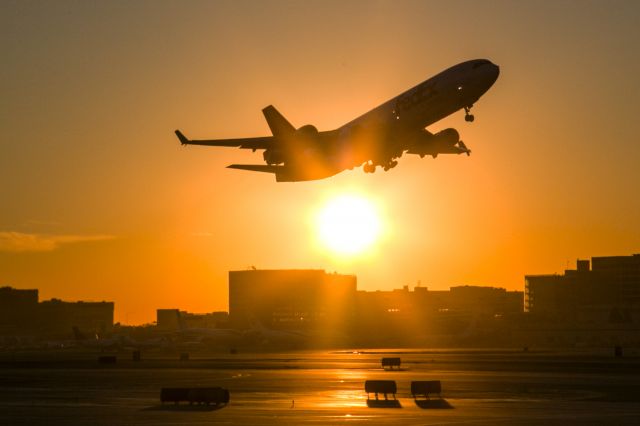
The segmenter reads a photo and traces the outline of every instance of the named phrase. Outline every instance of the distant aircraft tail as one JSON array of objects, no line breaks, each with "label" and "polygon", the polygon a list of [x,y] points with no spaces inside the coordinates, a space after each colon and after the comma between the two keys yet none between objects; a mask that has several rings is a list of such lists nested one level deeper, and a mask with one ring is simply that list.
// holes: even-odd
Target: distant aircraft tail
[{"label": "distant aircraft tail", "polygon": [[277,137],[282,136],[287,136],[292,134],[296,131],[292,124],[287,121],[282,114],[281,115],[273,105],[268,105],[270,106],[265,107],[262,111],[267,122],[273,135]]}]

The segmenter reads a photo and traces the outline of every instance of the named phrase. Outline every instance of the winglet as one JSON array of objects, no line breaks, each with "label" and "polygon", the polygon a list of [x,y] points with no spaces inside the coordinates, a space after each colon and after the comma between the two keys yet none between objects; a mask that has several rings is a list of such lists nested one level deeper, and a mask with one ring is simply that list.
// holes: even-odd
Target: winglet
[{"label": "winglet", "polygon": [[180,130],[175,130],[175,133],[178,138],[179,139],[181,144],[184,145],[188,144],[190,142],[189,139],[184,136]]}]

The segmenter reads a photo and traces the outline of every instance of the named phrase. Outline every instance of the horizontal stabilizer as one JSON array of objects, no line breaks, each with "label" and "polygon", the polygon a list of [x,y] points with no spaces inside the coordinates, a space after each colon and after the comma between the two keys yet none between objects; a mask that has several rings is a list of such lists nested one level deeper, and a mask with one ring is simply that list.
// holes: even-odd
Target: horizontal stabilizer
[{"label": "horizontal stabilizer", "polygon": [[175,130],[175,133],[180,141],[181,145],[185,145],[189,143],[189,139],[185,137],[183,133],[179,130]]},{"label": "horizontal stabilizer", "polygon": [[189,139],[179,130],[175,130],[175,133],[182,145],[198,145],[224,147],[237,147],[245,149],[251,149],[254,151],[258,149],[268,149],[273,145],[273,136],[263,137],[237,138],[229,139],[207,139],[197,140]]},{"label": "horizontal stabilizer", "polygon": [[266,165],[239,164],[232,164],[226,167],[228,168],[244,170],[271,173],[276,173],[283,168],[282,166]]}]

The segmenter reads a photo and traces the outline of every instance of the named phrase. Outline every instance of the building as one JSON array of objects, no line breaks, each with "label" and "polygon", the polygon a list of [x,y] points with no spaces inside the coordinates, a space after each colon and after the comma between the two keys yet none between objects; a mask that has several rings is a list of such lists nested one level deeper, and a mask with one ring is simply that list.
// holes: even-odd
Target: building
[{"label": "building", "polygon": [[180,327],[180,313],[179,309],[157,309],[157,313],[156,324],[158,330],[167,331],[177,331]]},{"label": "building", "polygon": [[563,275],[525,275],[525,310],[530,313],[554,318],[565,323],[581,324],[634,323],[640,315],[640,253],[629,256],[593,257],[591,261],[578,259],[575,270],[566,270]]},{"label": "building", "polygon": [[525,301],[524,308],[525,312],[547,314],[553,313],[561,310],[559,294],[565,276],[555,274],[553,275],[531,275],[525,276]]},{"label": "building", "polygon": [[[448,291],[434,291],[418,286],[411,291],[407,285],[400,289],[370,292],[357,291],[355,334],[360,344],[401,346],[414,345],[447,345],[464,343],[473,344],[476,337],[480,335],[486,340],[490,330],[501,331],[507,318],[523,313],[523,292],[483,286],[461,286],[453,287]],[[376,330],[373,335],[369,330]]]},{"label": "building", "polygon": [[73,329],[76,329],[83,333],[90,334],[97,334],[101,335],[110,332],[113,326],[114,310],[114,302],[86,302],[82,301],[76,302],[67,302],[56,299],[40,302],[38,310],[40,322],[39,332],[45,335],[56,335],[60,336],[70,334]]},{"label": "building", "polygon": [[246,270],[246,271],[229,271],[229,322],[232,327],[242,329],[251,328],[256,322],[267,328],[286,330],[329,330],[349,322],[353,316],[357,282],[354,275],[329,274],[322,270]]},{"label": "building", "polygon": [[492,316],[519,313],[523,312],[524,294],[520,291],[508,291],[503,288],[499,288],[484,286],[452,286],[449,291],[432,291],[425,287],[415,287],[412,292],[407,285],[400,289],[395,289],[391,291],[358,292],[358,306],[359,315],[366,311],[372,310],[376,311],[375,316],[381,316],[387,313],[408,318],[418,318],[422,315],[440,312],[465,312],[476,315],[487,315]]},{"label": "building", "polygon": [[17,289],[6,286],[4,287],[0,287],[0,309],[3,311],[15,309],[17,310],[22,309],[32,309],[38,302],[38,289]]},{"label": "building", "polygon": [[0,335],[19,335],[25,333],[30,334],[35,327],[35,316],[37,315],[38,301],[38,289],[16,289],[9,287],[0,287]]},{"label": "building", "polygon": [[75,328],[84,333],[104,333],[112,330],[114,314],[114,302],[67,302],[55,299],[38,303],[38,289],[25,290],[8,287],[1,287],[0,292],[0,335],[9,336],[25,336],[49,338],[70,336]]},{"label": "building", "polygon": [[480,314],[495,315],[500,315],[518,313],[523,312],[524,298],[523,292],[519,291],[508,291],[503,288],[499,288],[483,286],[457,286],[450,288],[449,295],[444,298],[443,304],[445,309],[461,311],[466,311]]}]

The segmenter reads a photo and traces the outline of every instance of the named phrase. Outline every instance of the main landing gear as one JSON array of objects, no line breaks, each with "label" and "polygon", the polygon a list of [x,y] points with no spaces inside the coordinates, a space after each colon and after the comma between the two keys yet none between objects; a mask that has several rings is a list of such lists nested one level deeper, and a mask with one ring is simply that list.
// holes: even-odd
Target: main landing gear
[{"label": "main landing gear", "polygon": [[[372,162],[368,162],[363,165],[363,171],[366,173],[374,173],[378,164],[373,164]],[[388,170],[397,166],[398,165],[398,161],[394,160],[390,160],[387,164],[381,165],[384,171],[388,171]]]},{"label": "main landing gear", "polygon": [[396,167],[398,163],[396,160],[391,160],[390,162],[383,166],[383,170],[386,171],[387,171],[392,168]]},{"label": "main landing gear", "polygon": [[363,167],[363,171],[366,173],[374,173],[376,168],[376,167],[374,164],[370,163],[365,163]]},{"label": "main landing gear", "polygon": [[470,110],[472,106],[466,106],[464,107],[465,115],[465,121],[469,122],[473,122],[475,118],[473,114],[470,114]]}]

